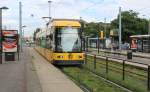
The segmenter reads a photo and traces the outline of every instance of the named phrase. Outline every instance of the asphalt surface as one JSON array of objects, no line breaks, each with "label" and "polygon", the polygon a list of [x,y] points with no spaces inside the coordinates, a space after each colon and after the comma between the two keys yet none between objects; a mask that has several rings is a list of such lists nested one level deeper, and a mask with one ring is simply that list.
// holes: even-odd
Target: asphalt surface
[{"label": "asphalt surface", "polygon": [[[140,67],[147,68],[148,65],[150,65],[150,58],[149,60],[150,54],[148,53],[134,53],[132,54],[140,56],[138,57],[133,56],[132,59],[127,59],[127,56],[115,54],[107,53],[103,53],[103,50],[102,52],[100,51],[99,55],[98,52],[95,50],[89,50],[91,51],[87,53],[91,54],[95,54],[100,56],[104,56],[107,57],[105,56],[109,57],[116,58],[111,60],[118,61],[120,61],[120,59],[125,60],[127,60],[129,64],[130,63],[134,63],[131,65],[139,66]],[[142,56],[145,56],[149,58],[145,58]],[[141,56],[143,57],[140,57]]]},{"label": "asphalt surface", "polygon": [[39,83],[38,77],[34,68],[32,64],[32,57],[30,56],[28,48],[25,47],[22,53],[20,53],[20,60],[18,61],[10,61],[4,62],[4,63],[0,65],[0,92],[41,92],[40,81]]}]

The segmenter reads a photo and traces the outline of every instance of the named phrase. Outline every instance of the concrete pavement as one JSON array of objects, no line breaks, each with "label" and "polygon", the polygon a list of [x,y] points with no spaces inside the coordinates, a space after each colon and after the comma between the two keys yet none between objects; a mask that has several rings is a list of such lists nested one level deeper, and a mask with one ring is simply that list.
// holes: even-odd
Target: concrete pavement
[{"label": "concrete pavement", "polygon": [[65,75],[58,69],[48,62],[41,56],[36,52],[35,51],[34,49],[30,48],[30,54],[32,54],[33,59],[33,63],[37,72],[41,85],[42,88],[42,92],[84,92],[74,83]]},{"label": "concrete pavement", "polygon": [[29,47],[25,47],[22,54],[21,52],[20,55],[20,60],[18,61],[14,61],[4,62],[4,63],[0,65],[0,92],[84,92],[74,83],[65,75],[58,69],[48,62],[33,49]]},{"label": "concrete pavement", "polygon": [[0,65],[0,92],[42,92],[40,88],[40,85],[36,72],[31,69],[33,69],[33,65],[31,63],[31,55],[30,57],[29,52],[27,48],[24,48],[24,49],[23,53],[20,53],[20,60],[18,61],[14,61],[4,62],[4,63]]}]

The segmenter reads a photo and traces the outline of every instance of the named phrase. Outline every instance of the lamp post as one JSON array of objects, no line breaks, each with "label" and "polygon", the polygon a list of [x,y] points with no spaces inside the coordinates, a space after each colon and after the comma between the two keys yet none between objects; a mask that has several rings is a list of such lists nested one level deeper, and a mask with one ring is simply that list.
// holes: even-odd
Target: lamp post
[{"label": "lamp post", "polygon": [[121,52],[122,40],[122,24],[121,15],[122,17],[121,12],[121,7],[119,7],[119,49]]},{"label": "lamp post", "polygon": [[42,19],[49,19],[50,22],[51,18],[52,17],[42,17]]},{"label": "lamp post", "polygon": [[148,28],[149,26],[148,31],[148,35],[150,35],[150,18],[148,21]]},{"label": "lamp post", "polygon": [[9,8],[7,7],[3,6],[5,7],[1,7],[0,10],[0,64],[2,64],[2,10],[7,10]]},{"label": "lamp post", "polygon": [[24,28],[28,27],[25,25],[23,26],[22,27],[23,31],[22,29],[23,32],[22,39],[24,43]]},{"label": "lamp post", "polygon": [[22,2],[19,2],[19,37],[20,35],[19,39],[20,37],[19,41],[20,41],[19,47],[19,51],[23,52],[21,51],[23,51],[22,44]]},{"label": "lamp post", "polygon": [[49,22],[46,23],[47,27],[48,25],[51,21],[51,17],[42,17],[42,19],[49,19]]},{"label": "lamp post", "polygon": [[52,1],[48,1],[49,5],[49,22],[51,19],[51,5]]},{"label": "lamp post", "polygon": [[106,40],[106,28],[107,30],[106,18],[104,18],[104,37]]}]

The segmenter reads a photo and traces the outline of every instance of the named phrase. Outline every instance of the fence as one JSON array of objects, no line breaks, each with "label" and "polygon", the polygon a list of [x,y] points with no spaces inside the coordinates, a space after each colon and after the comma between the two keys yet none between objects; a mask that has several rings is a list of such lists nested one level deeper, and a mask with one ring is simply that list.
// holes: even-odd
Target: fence
[{"label": "fence", "polygon": [[[85,67],[95,73],[105,78],[114,82],[131,90],[138,92],[145,92],[150,91],[150,65],[149,65],[142,63],[141,63],[130,61],[126,59],[117,58],[106,56],[105,55],[99,56],[91,54],[86,54],[85,63]],[[119,62],[114,62],[115,59],[115,61],[117,60]]]}]

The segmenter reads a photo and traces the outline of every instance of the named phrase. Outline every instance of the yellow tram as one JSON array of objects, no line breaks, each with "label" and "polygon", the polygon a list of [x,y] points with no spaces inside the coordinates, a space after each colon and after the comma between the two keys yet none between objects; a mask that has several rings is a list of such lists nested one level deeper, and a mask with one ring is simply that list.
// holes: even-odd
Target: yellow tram
[{"label": "yellow tram", "polygon": [[84,63],[84,54],[82,51],[81,33],[81,25],[79,20],[65,19],[53,19],[48,23],[46,28],[45,29],[41,29],[37,31],[34,33],[36,46],[35,47],[36,50],[42,55],[50,62],[56,65],[79,65]]}]

